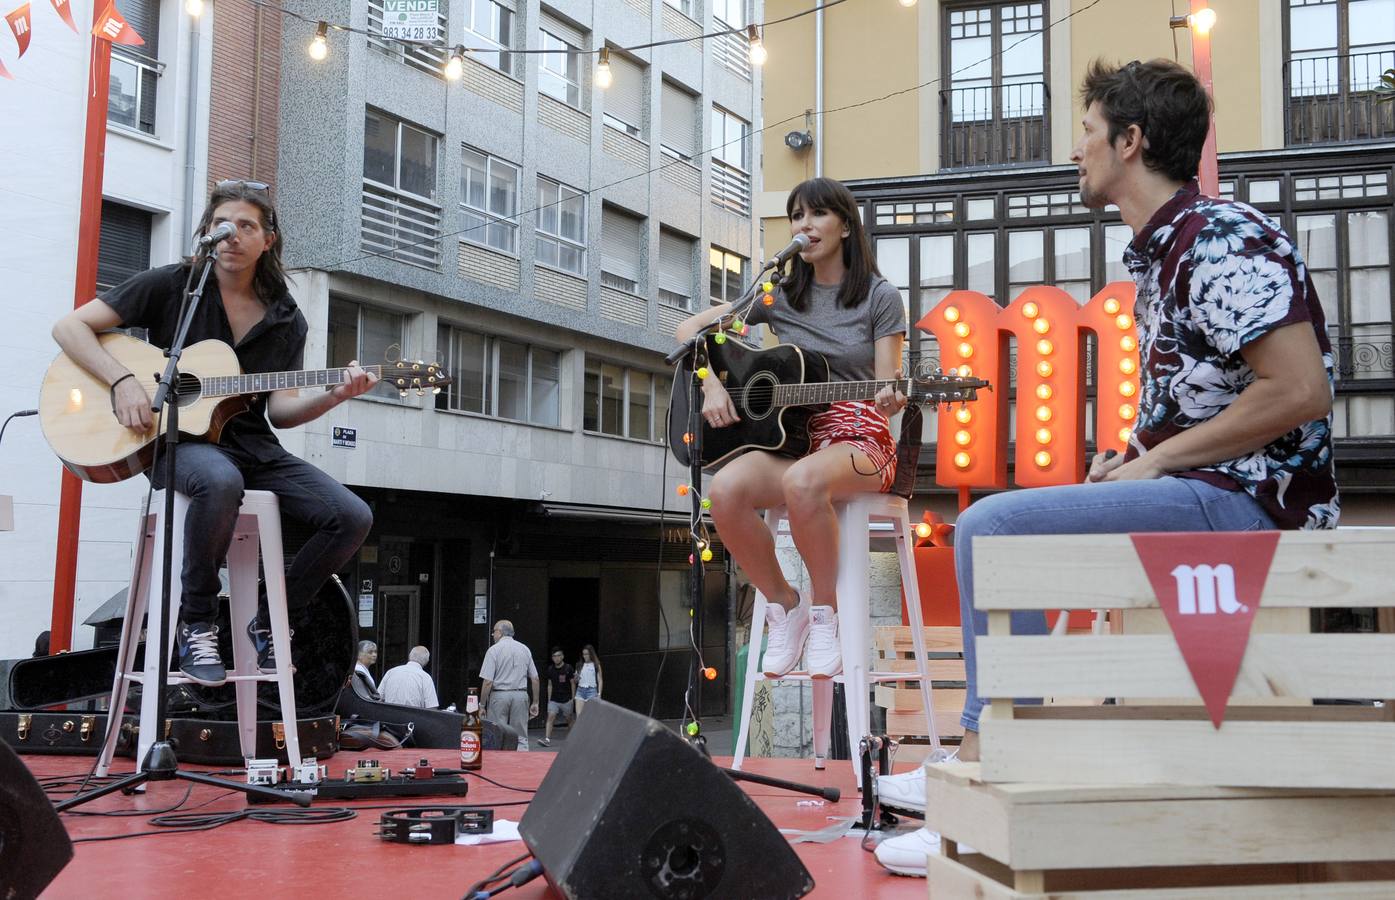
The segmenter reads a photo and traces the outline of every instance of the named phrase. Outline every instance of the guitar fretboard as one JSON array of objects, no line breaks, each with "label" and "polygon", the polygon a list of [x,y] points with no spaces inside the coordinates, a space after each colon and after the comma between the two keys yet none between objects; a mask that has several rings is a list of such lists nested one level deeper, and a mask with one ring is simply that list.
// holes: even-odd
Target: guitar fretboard
[{"label": "guitar fretboard", "polygon": [[911,392],[910,378],[857,382],[833,382],[793,384],[781,384],[774,389],[774,401],[777,406],[823,405],[841,401],[870,400],[881,390],[888,386],[894,386],[909,396]]},{"label": "guitar fretboard", "polygon": [[[201,379],[203,396],[228,396],[320,386],[331,386],[343,383],[346,379],[346,368],[309,370],[218,376],[206,376]],[[364,371],[381,375],[382,365],[363,366]]]}]

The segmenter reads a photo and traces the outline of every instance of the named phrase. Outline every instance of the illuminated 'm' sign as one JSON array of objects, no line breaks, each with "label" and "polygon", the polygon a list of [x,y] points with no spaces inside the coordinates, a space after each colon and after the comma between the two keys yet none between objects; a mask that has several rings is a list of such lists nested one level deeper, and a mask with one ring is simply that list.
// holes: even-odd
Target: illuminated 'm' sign
[{"label": "illuminated 'm' sign", "polygon": [[961,290],[950,293],[916,324],[938,339],[943,370],[990,380],[997,390],[964,407],[945,406],[939,411],[936,481],[946,487],[1007,487],[1009,338],[1016,339],[1017,370],[1015,483],[1024,487],[1079,483],[1085,475],[1085,351],[1087,332],[1097,337],[1096,441],[1099,450],[1124,450],[1137,415],[1138,346],[1133,315],[1135,288],[1132,282],[1117,282],[1107,285],[1084,306],[1058,287],[1029,286],[1005,309],[981,293]]}]

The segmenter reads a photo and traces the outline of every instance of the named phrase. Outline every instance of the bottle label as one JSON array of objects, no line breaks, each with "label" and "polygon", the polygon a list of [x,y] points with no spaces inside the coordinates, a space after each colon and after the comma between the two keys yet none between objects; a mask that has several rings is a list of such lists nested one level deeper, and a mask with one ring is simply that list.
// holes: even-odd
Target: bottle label
[{"label": "bottle label", "polygon": [[472,731],[462,731],[460,740],[461,760],[462,765],[467,765],[475,762],[480,758],[481,744],[480,734]]},{"label": "bottle label", "polygon": [[465,708],[467,712],[474,713],[479,711],[479,699],[477,695],[470,694],[467,698]]}]

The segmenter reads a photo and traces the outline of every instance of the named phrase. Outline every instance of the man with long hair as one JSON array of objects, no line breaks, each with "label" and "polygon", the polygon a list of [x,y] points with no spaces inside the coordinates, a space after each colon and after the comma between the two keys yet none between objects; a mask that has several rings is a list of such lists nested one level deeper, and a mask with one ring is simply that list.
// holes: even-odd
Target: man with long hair
[{"label": "man with long hair", "polygon": [[[314,535],[299,551],[286,574],[290,607],[302,605],[357,551],[372,524],[371,512],[362,500],[319,469],[285,452],[271,429],[302,425],[372,388],[378,379],[352,362],[347,366],[349,379],[327,391],[280,390],[254,397],[249,410],[227,422],[218,443],[180,442],[173,488],[190,499],[183,542],[181,621],[176,632],[180,671],[205,686],[224,683],[227,671],[218,650],[218,567],[227,554],[244,488],[276,492],[284,515],[313,527]],[[281,261],[283,239],[266,184],[226,180],[215,187],[196,230],[201,236],[228,222],[235,227],[233,235],[220,242],[220,252],[188,333],[187,344],[214,338],[232,346],[244,373],[302,369],[308,324],[289,294]],[[144,434],[155,427],[150,397],[138,378],[102,348],[96,335],[113,328],[145,328],[152,343],[166,349],[173,343],[187,283],[196,259],[144,271],[67,315],[54,326],[53,337],[72,360],[111,386],[111,408],[121,424]],[[245,626],[264,672],[276,669],[264,597],[257,617]],[[149,473],[156,487],[164,489],[165,467],[157,464]]]}]

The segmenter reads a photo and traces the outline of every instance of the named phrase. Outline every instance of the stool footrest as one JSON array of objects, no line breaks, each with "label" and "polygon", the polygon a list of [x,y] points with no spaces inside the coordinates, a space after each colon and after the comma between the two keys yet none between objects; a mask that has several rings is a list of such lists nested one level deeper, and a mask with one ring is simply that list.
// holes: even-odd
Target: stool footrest
[{"label": "stool footrest", "polygon": [[[277,673],[262,673],[255,675],[243,675],[229,674],[226,678],[227,682],[247,681],[252,682],[275,682],[279,677]],[[168,685],[187,684],[194,684],[201,683],[178,672],[168,672],[166,677]],[[141,683],[145,682],[145,674],[141,672],[126,672],[121,674],[125,680]]]}]

